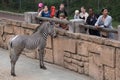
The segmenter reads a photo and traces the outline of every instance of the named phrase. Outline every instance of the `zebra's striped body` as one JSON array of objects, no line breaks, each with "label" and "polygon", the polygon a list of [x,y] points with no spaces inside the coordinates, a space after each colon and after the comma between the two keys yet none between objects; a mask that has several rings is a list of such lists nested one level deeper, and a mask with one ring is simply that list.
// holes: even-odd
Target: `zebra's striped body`
[{"label": "zebra's striped body", "polygon": [[17,35],[8,42],[10,42],[9,47],[10,51],[11,67],[11,75],[15,76],[15,64],[19,57],[21,53],[24,49],[24,48],[32,50],[33,49],[39,48],[38,49],[39,54],[40,66],[41,68],[46,69],[46,67],[45,67],[43,62],[44,60],[43,61],[44,57],[44,49],[46,45],[47,36],[50,35],[53,37],[57,35],[56,34],[53,27],[49,22],[44,22],[38,29],[36,32],[31,35]]}]

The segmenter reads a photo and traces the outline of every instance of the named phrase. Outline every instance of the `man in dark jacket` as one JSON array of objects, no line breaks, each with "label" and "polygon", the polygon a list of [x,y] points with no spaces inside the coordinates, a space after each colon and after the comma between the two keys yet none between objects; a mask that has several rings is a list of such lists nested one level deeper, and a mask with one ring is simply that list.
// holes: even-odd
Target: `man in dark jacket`
[{"label": "man in dark jacket", "polygon": [[[90,25],[94,26],[99,16],[95,14],[92,8],[89,8],[89,15],[86,21],[87,24]],[[100,32],[97,30],[95,30],[89,29],[89,34],[92,35],[100,36]]]},{"label": "man in dark jacket", "polygon": [[56,12],[56,16],[58,19],[61,13],[64,14],[66,19],[69,18],[66,16],[68,16],[66,11],[65,8],[64,4],[60,4],[60,9]]}]

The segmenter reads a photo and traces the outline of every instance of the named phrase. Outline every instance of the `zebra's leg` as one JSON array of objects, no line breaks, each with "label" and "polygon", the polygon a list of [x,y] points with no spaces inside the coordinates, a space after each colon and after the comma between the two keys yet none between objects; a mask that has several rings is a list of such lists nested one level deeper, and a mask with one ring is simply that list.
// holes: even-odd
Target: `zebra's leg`
[{"label": "zebra's leg", "polygon": [[15,53],[15,50],[14,52],[10,54],[11,64],[11,74],[12,76],[16,76],[15,71],[15,66],[16,62],[18,59],[20,54]]},{"label": "zebra's leg", "polygon": [[39,54],[39,58],[40,64],[40,68],[45,69],[47,69],[44,64],[44,49],[40,49],[38,50]]}]

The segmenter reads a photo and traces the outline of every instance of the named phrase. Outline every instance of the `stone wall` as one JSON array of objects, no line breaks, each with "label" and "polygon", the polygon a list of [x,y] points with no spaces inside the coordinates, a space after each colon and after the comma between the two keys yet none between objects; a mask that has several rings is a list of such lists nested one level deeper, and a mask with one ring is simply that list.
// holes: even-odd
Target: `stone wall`
[{"label": "stone wall", "polygon": [[[48,37],[47,41],[47,45],[45,50],[46,54],[45,57],[45,61],[49,62],[50,63],[62,66],[68,69],[76,72],[80,74],[84,74],[92,77],[96,80],[120,80],[120,42],[118,41],[102,38],[99,37],[82,34],[76,33],[72,33],[62,30],[57,29],[57,31],[58,37],[53,39],[54,38]],[[11,20],[1,19],[0,22],[0,36],[1,34],[0,41],[0,46],[7,49],[7,43],[9,38],[17,34],[24,34],[28,35],[32,34],[33,30],[39,25],[37,24],[33,24],[15,21]],[[27,56],[31,58],[38,59],[38,55],[37,50],[32,51],[26,50],[25,49],[24,54]]]},{"label": "stone wall", "polygon": [[4,11],[0,10],[0,18],[15,19],[16,20],[24,21],[24,14],[17,13],[6,11]]}]

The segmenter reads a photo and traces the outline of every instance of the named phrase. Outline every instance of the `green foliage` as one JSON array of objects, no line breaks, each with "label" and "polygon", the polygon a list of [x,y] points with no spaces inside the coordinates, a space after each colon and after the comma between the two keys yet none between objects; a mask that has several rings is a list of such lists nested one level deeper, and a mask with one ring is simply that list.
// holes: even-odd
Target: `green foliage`
[{"label": "green foliage", "polygon": [[[37,6],[39,2],[43,2],[44,4],[49,6],[49,7],[53,5],[56,6],[57,10],[59,8],[59,4],[61,3],[65,3],[66,7],[67,7],[66,9],[69,13],[69,15],[70,17],[74,15],[74,11],[77,9],[79,10],[81,6],[84,6],[88,12],[88,8],[90,7],[94,8],[94,9],[96,13],[100,13],[101,9],[105,7],[109,9],[110,13],[110,15],[114,18],[112,19],[119,21],[120,23],[120,2],[119,0],[0,0],[0,9],[3,10],[13,11],[18,12],[33,11],[37,11],[38,7]],[[21,1],[21,3],[19,2]]]}]

